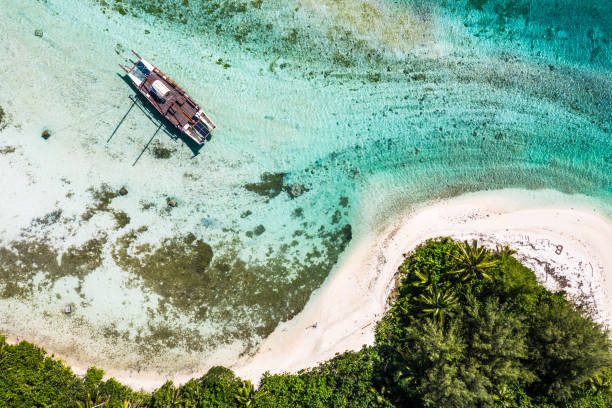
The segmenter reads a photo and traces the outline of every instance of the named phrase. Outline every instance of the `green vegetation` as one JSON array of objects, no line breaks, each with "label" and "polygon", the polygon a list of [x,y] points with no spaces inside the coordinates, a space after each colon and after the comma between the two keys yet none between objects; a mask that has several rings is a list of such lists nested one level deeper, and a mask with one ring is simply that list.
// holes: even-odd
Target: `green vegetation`
[{"label": "green vegetation", "polygon": [[[596,398],[586,390],[590,378],[609,369],[612,363],[608,333],[588,318],[587,310],[566,300],[563,292],[553,294],[537,284],[534,273],[515,260],[509,248],[499,248],[495,252],[480,248],[474,243],[456,243],[449,239],[439,239],[420,246],[401,266],[402,283],[395,303],[378,327],[377,344],[382,359],[384,384],[390,391],[397,406],[434,406],[455,407],[502,406],[541,407],[570,406],[582,398]],[[612,402],[609,392],[605,398]]]},{"label": "green vegetation", "polygon": [[5,112],[1,106],[0,107],[0,131],[1,131],[6,127],[7,123],[7,116]]},{"label": "green vegetation", "polygon": [[243,381],[226,368],[214,367],[203,376],[178,387],[169,382],[151,394],[136,393],[112,379],[102,382],[103,371],[91,367],[83,378],[76,376],[60,362],[45,356],[45,351],[25,342],[10,346],[0,337],[0,407],[89,407],[98,404],[107,407],[391,407],[476,407],[567,408],[608,407],[612,405],[612,360],[610,335],[590,319],[589,310],[566,299],[563,292],[553,293],[538,285],[533,272],[519,263],[508,247],[491,251],[466,242],[458,243],[446,238],[429,241],[417,248],[399,268],[401,282],[391,308],[377,327],[375,346],[341,354],[317,367],[294,374],[264,375],[257,390],[249,381]]},{"label": "green vegetation", "polygon": [[142,393],[136,393],[112,379],[102,381],[103,371],[91,367],[85,376],[81,378],[73,374],[71,370],[59,361],[47,356],[45,351],[29,343],[23,341],[16,345],[8,345],[4,337],[0,336],[0,407],[14,408],[21,407],[89,407],[95,405],[95,401],[106,402],[104,406],[123,407],[123,401],[135,401],[150,397]]}]

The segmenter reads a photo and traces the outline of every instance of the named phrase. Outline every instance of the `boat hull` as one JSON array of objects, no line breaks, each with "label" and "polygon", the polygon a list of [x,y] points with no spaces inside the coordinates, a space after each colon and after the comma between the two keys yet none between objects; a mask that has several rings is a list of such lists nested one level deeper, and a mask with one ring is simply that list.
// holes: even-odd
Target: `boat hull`
[{"label": "boat hull", "polygon": [[210,134],[216,127],[212,121],[195,101],[178,85],[156,67],[140,57],[138,61],[129,71],[122,67],[140,94],[167,120],[182,133],[199,145],[203,144]]}]

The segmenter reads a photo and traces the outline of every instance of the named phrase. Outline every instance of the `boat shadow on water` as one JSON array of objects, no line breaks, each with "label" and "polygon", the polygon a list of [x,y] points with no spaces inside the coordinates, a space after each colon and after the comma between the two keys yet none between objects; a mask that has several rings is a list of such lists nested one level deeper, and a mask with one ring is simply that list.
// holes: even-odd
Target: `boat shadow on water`
[{"label": "boat shadow on water", "polygon": [[[154,124],[158,127],[157,128],[133,164],[134,167],[140,158],[148,148],[151,143],[161,130],[175,142],[181,142],[189,148],[193,154],[192,158],[196,157],[200,152],[201,148],[207,143],[199,144],[170,124],[164,116],[154,108],[150,104],[142,94],[138,92],[128,97],[132,103],[105,143],[109,143],[121,126],[124,121],[135,106]],[[125,75],[117,74],[122,80],[134,88],[132,81]],[[209,134],[204,142],[209,142],[213,134]]]}]

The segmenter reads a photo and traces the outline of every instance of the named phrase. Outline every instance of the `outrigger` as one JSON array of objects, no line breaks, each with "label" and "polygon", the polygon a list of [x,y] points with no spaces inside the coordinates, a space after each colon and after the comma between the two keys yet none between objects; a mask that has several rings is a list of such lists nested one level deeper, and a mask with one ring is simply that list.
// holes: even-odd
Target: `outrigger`
[{"label": "outrigger", "polygon": [[185,91],[155,66],[145,60],[132,50],[138,60],[130,70],[119,64],[126,73],[136,88],[151,104],[156,110],[181,132],[188,136],[199,145],[201,146],[216,126],[195,101],[189,97]]}]

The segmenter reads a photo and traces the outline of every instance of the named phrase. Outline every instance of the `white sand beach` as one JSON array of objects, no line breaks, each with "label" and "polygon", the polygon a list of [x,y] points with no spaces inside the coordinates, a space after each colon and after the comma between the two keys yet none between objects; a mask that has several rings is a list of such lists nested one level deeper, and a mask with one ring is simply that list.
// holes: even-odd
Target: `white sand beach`
[{"label": "white sand beach", "polygon": [[[239,376],[256,384],[264,373],[294,372],[317,365],[344,351],[361,349],[362,345],[373,344],[375,326],[388,307],[388,298],[395,285],[397,270],[405,255],[428,238],[450,236],[456,239],[477,239],[480,243],[492,248],[497,244],[508,245],[517,252],[516,257],[535,271],[540,282],[552,290],[565,289],[570,296],[585,296],[595,307],[597,320],[609,326],[612,322],[612,222],[608,208],[583,196],[569,196],[553,191],[532,191],[509,189],[468,194],[435,203],[410,212],[382,232],[372,233],[352,244],[333,273],[319,290],[314,293],[304,310],[291,320],[280,324],[270,336],[264,340],[256,353],[234,362],[202,361],[198,371],[178,372],[171,376],[146,371],[136,372],[103,367],[106,375],[134,388],[152,391],[168,380],[181,384],[204,373],[213,364],[227,365]],[[49,352],[62,359],[78,374],[85,374],[86,365],[72,356],[47,347]],[[17,337],[9,336],[9,342],[19,341]]]},{"label": "white sand beach", "polygon": [[553,291],[564,289],[571,295],[584,295],[591,301],[597,312],[597,319],[609,326],[612,322],[612,221],[585,200],[570,204],[572,197],[551,191],[502,190],[469,194],[434,204],[407,215],[398,223],[380,234],[374,234],[352,246],[340,266],[319,291],[313,295],[305,310],[292,320],[281,324],[271,336],[266,339],[255,356],[240,362],[232,367],[238,375],[256,382],[266,370],[272,373],[293,372],[313,366],[347,350],[358,350],[363,344],[373,344],[375,325],[387,308],[387,299],[395,284],[396,272],[404,256],[429,237],[450,236],[456,239],[477,239],[482,244],[494,248],[496,244],[508,245],[517,252],[516,257],[535,271],[540,282]]},{"label": "white sand beach", "polygon": [[[144,2],[42,1],[5,0],[0,11],[0,191],[0,331],[12,342],[26,340],[44,348],[82,374],[92,365],[135,389],[153,390],[168,380],[181,384],[220,364],[257,383],[263,372],[294,372],[374,341],[374,327],[385,311],[403,255],[426,239],[443,235],[511,246],[547,287],[590,299],[601,322],[612,323],[612,215],[609,120],[610,74],[602,19],[588,7],[571,4],[564,19],[533,6],[528,24],[521,13],[493,29],[496,11],[407,2],[306,0],[245,2],[246,11],[214,10],[214,2],[190,2],[179,19],[169,1],[152,12]],[[193,146],[147,103],[134,105],[135,88],[125,82],[119,64],[133,66],[131,48],[164,71],[197,101],[218,127],[205,146]],[[568,195],[549,190],[502,189],[510,187],[579,192],[586,195]]]}]

